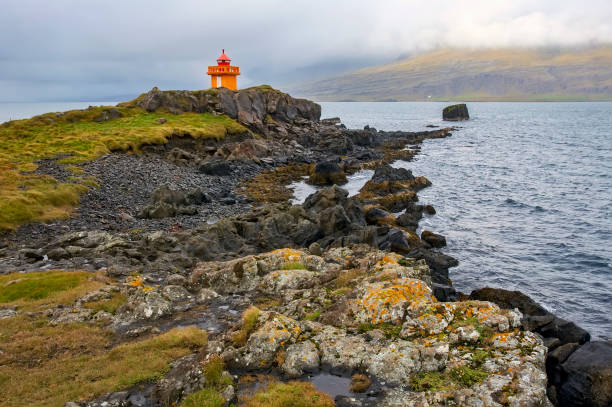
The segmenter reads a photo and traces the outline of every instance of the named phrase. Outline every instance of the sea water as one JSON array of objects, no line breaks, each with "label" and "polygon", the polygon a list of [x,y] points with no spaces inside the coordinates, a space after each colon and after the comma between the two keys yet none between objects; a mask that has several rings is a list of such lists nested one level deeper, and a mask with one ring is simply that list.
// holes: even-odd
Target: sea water
[{"label": "sea water", "polygon": [[426,140],[419,155],[411,162],[398,161],[393,166],[411,169],[415,176],[424,174],[434,185],[419,192],[420,202],[433,204],[438,212],[421,220],[420,227],[447,236],[447,246],[443,251],[459,260],[459,266],[449,270],[451,279],[458,290],[468,293],[474,289],[486,286],[522,291],[562,318],[572,320],[590,332],[596,338],[612,338],[612,103],[467,103],[471,120],[454,123],[441,121],[441,111],[448,103],[426,102],[402,103],[322,103],[323,117],[339,116],[348,128],[360,128],[367,124],[381,130],[427,131],[426,125],[459,127],[450,138]]}]

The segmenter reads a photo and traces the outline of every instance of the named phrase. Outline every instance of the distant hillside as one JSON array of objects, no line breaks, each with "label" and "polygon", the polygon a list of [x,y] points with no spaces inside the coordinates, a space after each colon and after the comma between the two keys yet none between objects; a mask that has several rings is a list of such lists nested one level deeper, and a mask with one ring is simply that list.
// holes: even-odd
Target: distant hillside
[{"label": "distant hillside", "polygon": [[443,49],[417,55],[385,65],[362,69],[326,79],[301,85],[290,89],[293,94],[321,101],[375,101],[394,100],[398,101],[431,100],[503,101],[582,100],[612,100],[612,46],[594,48],[563,50],[497,49],[481,50],[459,49]]}]

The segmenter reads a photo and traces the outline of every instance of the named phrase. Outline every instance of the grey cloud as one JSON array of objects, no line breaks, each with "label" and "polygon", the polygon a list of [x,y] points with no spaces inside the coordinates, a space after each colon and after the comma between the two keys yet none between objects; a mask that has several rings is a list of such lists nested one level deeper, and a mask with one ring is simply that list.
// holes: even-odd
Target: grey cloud
[{"label": "grey cloud", "polygon": [[279,86],[288,81],[369,64],[382,63],[409,53],[441,46],[479,47],[573,45],[588,43],[612,42],[612,3],[608,0],[577,1],[573,0],[515,0],[511,2],[486,0],[370,1],[282,1],[278,0],[246,1],[227,0],[222,2],[205,0],[149,1],[3,0],[0,22],[0,100],[98,99],[137,94],[155,85],[166,88],[202,88],[207,86],[206,66],[213,63],[221,48],[225,48],[243,72],[240,82],[241,86],[264,82]]}]

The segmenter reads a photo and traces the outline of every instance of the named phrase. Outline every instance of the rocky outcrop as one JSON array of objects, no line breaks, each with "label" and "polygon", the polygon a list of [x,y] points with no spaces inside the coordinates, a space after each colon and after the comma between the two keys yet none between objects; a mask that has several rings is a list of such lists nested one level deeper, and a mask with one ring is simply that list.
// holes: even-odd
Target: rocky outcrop
[{"label": "rocky outcrop", "polygon": [[504,308],[512,309],[517,308],[524,314],[523,323],[524,328],[541,334],[545,338],[554,338],[558,341],[550,341],[550,348],[569,343],[577,343],[582,344],[590,340],[590,334],[586,331],[573,323],[557,317],[548,311],[529,297],[518,291],[511,291],[495,288],[487,288],[489,287],[472,291],[470,295],[470,299],[490,301],[495,303]]},{"label": "rocky outcrop", "polygon": [[[423,261],[415,261],[396,254],[356,247],[354,251],[348,248],[331,249],[319,257],[300,250],[284,249],[223,263],[201,263],[190,278],[192,284],[207,286],[220,293],[251,291],[276,298],[275,305],[258,312],[244,343],[229,343],[222,355],[232,368],[245,372],[258,372],[277,367],[284,377],[294,378],[323,371],[349,376],[357,372],[365,376],[380,389],[373,393],[377,405],[397,405],[397,401],[419,399],[424,405],[441,406],[449,399],[462,400],[462,406],[484,401],[489,405],[548,405],[544,367],[545,348],[537,335],[518,329],[522,315],[517,310],[504,310],[489,302],[437,302],[431,288],[429,270]],[[243,335],[237,331],[233,338]]]},{"label": "rocky outcrop", "polygon": [[308,183],[315,185],[344,185],[347,181],[346,175],[337,163],[330,161],[318,163],[313,169],[308,179]]},{"label": "rocky outcrop", "polygon": [[453,105],[443,108],[443,120],[448,121],[460,121],[469,119],[469,115],[467,107],[465,104],[456,104],[458,105]]},{"label": "rocky outcrop", "polygon": [[446,238],[443,236],[427,230],[424,230],[421,234],[421,239],[427,243],[432,247],[439,248],[446,246]]},{"label": "rocky outcrop", "polygon": [[264,129],[264,123],[280,122],[291,123],[298,123],[316,122],[320,119],[321,109],[319,105],[306,99],[297,99],[270,87],[266,85],[235,91],[224,88],[197,91],[179,90],[162,91],[156,87],[132,101],[120,104],[124,107],[138,107],[150,112],[157,111],[167,111],[174,114],[188,112],[224,114],[254,129]]},{"label": "rocky outcrop", "polygon": [[[572,322],[560,318],[551,313],[522,292],[493,288],[484,288],[472,291],[470,299],[491,301],[506,309],[518,309],[523,313],[522,328],[541,334],[549,351],[546,361],[546,367],[549,381],[548,394],[555,405],[566,406],[600,406],[609,405],[612,397],[612,393],[603,389],[609,389],[612,384],[612,344],[604,342],[591,343],[589,333]],[[578,355],[572,359],[574,354]]]},{"label": "rocky outcrop", "polygon": [[556,400],[560,406],[565,407],[573,406],[578,407],[603,407],[612,405],[612,341],[588,342],[570,355],[560,366],[562,375],[556,384]]}]

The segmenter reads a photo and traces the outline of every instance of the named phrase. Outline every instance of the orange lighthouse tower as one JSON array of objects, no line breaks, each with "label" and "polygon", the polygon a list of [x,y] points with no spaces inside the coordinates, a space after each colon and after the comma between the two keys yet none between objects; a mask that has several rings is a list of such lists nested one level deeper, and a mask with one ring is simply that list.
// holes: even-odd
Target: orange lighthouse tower
[{"label": "orange lighthouse tower", "polygon": [[224,48],[221,55],[217,58],[217,66],[209,66],[207,74],[211,76],[211,88],[224,87],[234,90],[237,90],[237,76],[240,75],[239,67],[234,66],[230,66],[231,59],[225,54]]}]

